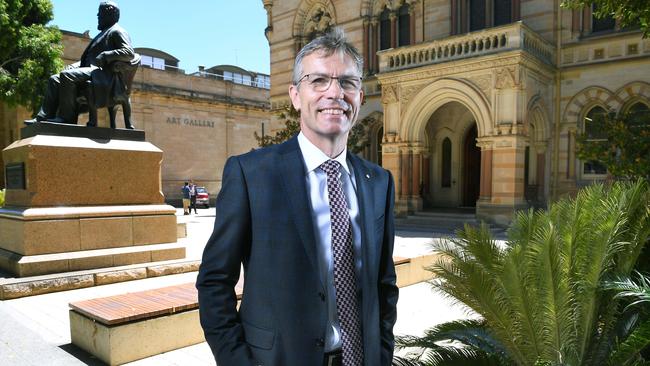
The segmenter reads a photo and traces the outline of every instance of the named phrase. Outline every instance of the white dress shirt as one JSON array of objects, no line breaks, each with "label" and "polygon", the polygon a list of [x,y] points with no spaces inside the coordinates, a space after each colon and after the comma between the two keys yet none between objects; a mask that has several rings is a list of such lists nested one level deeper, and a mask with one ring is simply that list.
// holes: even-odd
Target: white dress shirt
[{"label": "white dress shirt", "polygon": [[[305,178],[311,205],[315,236],[317,243],[319,270],[327,291],[326,299],[328,310],[328,327],[325,339],[325,351],[327,352],[341,348],[340,328],[337,315],[333,275],[333,263],[331,243],[331,224],[327,180],[327,174],[319,167],[330,158],[311,142],[300,132],[297,138],[306,168],[307,174]],[[358,280],[360,278],[361,268],[361,240],[359,207],[356,192],[356,186],[353,169],[346,159],[347,149],[333,159],[338,161],[343,168],[340,175],[350,217],[355,255],[355,268]]]}]

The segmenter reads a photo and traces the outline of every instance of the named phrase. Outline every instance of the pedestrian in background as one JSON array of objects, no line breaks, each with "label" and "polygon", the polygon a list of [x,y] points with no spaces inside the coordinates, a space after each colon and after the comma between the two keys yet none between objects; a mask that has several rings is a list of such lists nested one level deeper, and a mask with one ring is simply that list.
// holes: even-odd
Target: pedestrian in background
[{"label": "pedestrian in background", "polygon": [[188,181],[184,182],[184,185],[181,190],[182,192],[182,201],[184,213],[184,215],[189,215],[190,213],[188,209],[190,204],[190,189]]},{"label": "pedestrian in background", "polygon": [[196,185],[192,182],[194,181],[190,180],[189,189],[190,187],[190,200],[189,213],[191,214],[193,208],[196,215],[197,214],[198,214],[196,207],[196,202],[197,196]]}]

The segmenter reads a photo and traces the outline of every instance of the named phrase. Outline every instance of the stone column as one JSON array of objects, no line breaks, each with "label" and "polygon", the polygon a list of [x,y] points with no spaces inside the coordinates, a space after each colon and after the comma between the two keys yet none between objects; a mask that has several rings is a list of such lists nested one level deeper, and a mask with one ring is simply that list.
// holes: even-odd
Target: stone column
[{"label": "stone column", "polygon": [[409,199],[409,212],[422,211],[422,202],[421,187],[423,184],[422,176],[423,172],[422,165],[422,159],[424,148],[420,143],[414,143],[410,149],[411,163],[411,193]]},{"label": "stone column", "polygon": [[369,65],[371,53],[370,48],[369,27],[370,21],[366,18],[364,18],[363,23],[363,49],[364,65],[363,74],[366,75],[369,73]]},{"label": "stone column", "polygon": [[422,177],[424,190],[422,199],[430,199],[431,194],[430,191],[430,157],[427,151],[422,156]]},{"label": "stone column", "polygon": [[411,164],[411,153],[410,149],[406,148],[400,148],[400,175],[401,179],[399,199],[403,200],[407,200],[411,194],[411,181],[412,175]]},{"label": "stone column", "polygon": [[568,131],[567,148],[567,178],[572,181],[575,181],[576,177],[576,169],[575,171],[576,163],[576,130],[573,129]]},{"label": "stone column", "polygon": [[395,12],[390,12],[389,18],[390,20],[390,40],[391,48],[396,48],[397,46],[397,16]]},{"label": "stone column", "polygon": [[405,199],[402,199],[404,187],[402,172],[402,168],[403,162],[401,158],[401,143],[396,142],[397,137],[395,133],[386,133],[386,139],[382,145],[382,166],[389,171],[393,177],[395,185],[395,206],[394,211],[397,216],[405,216],[408,212],[408,207]]},{"label": "stone column", "polygon": [[491,141],[482,141],[479,138],[479,144],[478,144],[481,149],[481,165],[480,186],[480,190],[479,201],[486,203],[491,202],[492,190],[492,169],[493,153]]},{"label": "stone column", "polygon": [[370,24],[370,29],[371,33],[370,38],[370,48],[369,63],[370,61],[369,69],[371,74],[378,72],[378,59],[377,52],[379,39],[377,31],[378,21],[377,17],[372,17]]},{"label": "stone column", "polygon": [[[477,204],[477,217],[484,220],[508,225],[516,210],[528,208],[524,195],[526,137],[510,125],[498,126],[498,135],[492,137],[492,150],[482,149],[482,164],[481,189],[480,198]],[[489,176],[485,175],[490,170]]]},{"label": "stone column", "polygon": [[546,144],[540,144],[536,146],[537,155],[536,157],[537,161],[536,172],[537,183],[538,189],[537,200],[544,203],[546,202],[545,195],[545,158]]}]

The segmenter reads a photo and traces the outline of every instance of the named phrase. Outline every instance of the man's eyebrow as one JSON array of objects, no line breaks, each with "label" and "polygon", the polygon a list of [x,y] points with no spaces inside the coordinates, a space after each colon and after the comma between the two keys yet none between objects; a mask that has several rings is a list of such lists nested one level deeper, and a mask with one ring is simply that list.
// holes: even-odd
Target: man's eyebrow
[{"label": "man's eyebrow", "polygon": [[[353,74],[342,74],[335,77],[338,78],[342,77],[345,78],[361,78],[360,76]],[[322,76],[333,77],[329,74],[325,73],[312,72],[314,73],[307,73],[304,75],[313,75]]]}]

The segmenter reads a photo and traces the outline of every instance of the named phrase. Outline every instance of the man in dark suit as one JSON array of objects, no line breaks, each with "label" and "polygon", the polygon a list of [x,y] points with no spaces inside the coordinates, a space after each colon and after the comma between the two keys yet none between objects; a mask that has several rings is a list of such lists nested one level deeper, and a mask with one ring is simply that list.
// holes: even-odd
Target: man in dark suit
[{"label": "man in dark suit", "polygon": [[[28,122],[48,121],[62,123],[77,123],[77,116],[78,112],[76,99],[78,86],[92,78],[102,80],[101,84],[111,83],[114,75],[110,70],[104,70],[107,66],[116,61],[132,62],[137,57],[132,47],[128,33],[118,24],[120,13],[117,3],[110,1],[100,3],[98,13],[98,28],[101,32],[94,38],[85,50],[79,62],[70,65],[60,73],[51,76],[48,83],[43,104],[35,119]],[[95,89],[95,98],[105,98],[104,93],[108,93],[108,87]]]},{"label": "man in dark suit", "polygon": [[[292,84],[289,91],[293,106],[300,111],[301,132],[285,143],[229,158],[224,169],[222,187],[217,199],[214,231],[205,248],[197,281],[201,324],[218,366],[319,366],[323,365],[368,366],[387,366],[391,363],[394,345],[393,332],[398,294],[392,253],[394,236],[393,217],[394,183],[389,172],[348,152],[346,146],[349,133],[357,119],[363,95],[361,87],[362,59],[358,52],[345,38],[342,31],[336,30],[305,45],[296,58]],[[239,310],[234,289],[239,277],[242,263],[244,272],[243,294]]]}]

